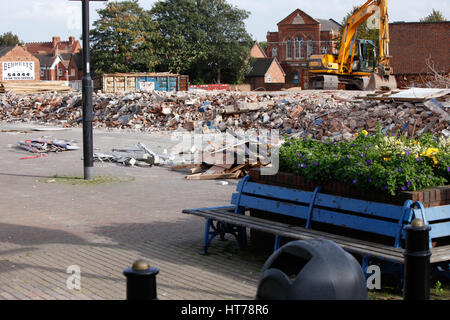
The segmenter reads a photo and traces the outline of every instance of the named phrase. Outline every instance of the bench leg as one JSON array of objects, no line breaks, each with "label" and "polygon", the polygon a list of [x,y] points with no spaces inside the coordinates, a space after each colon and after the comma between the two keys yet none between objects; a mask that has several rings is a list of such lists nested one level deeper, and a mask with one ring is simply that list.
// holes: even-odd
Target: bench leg
[{"label": "bench leg", "polygon": [[[206,256],[207,252],[209,246],[211,242],[217,235],[221,234],[221,232],[217,230],[218,229],[213,226],[213,221],[209,218],[207,218],[205,224],[203,250],[199,253]],[[213,231],[210,231],[212,227]]]},{"label": "bench leg", "polygon": [[245,249],[247,246],[247,232],[246,227],[238,227],[237,234],[237,239],[239,246],[241,250]]},{"label": "bench leg", "polygon": [[280,248],[281,242],[281,237],[279,235],[275,235],[274,251],[276,251]]}]

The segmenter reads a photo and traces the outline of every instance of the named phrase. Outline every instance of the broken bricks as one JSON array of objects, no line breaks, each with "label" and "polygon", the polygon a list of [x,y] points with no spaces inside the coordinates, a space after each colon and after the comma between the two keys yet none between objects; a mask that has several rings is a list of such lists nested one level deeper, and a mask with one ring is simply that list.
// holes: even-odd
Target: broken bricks
[{"label": "broken bricks", "polygon": [[[378,122],[382,129],[402,130],[407,124],[415,123],[415,130],[407,128],[404,132],[408,134],[428,131],[435,134],[448,130],[449,90],[429,91],[421,91],[416,88],[414,92],[416,98],[410,98],[410,91],[363,93],[356,91],[329,91],[331,90],[288,92],[266,92],[262,93],[246,92],[154,92],[105,94],[98,91],[93,97],[94,111],[93,128],[113,128],[148,132],[166,130],[182,130],[192,132],[225,132],[226,130],[273,129],[279,130],[281,134],[297,134],[318,139],[330,138],[337,139],[350,136],[362,129],[375,132]],[[14,121],[58,124],[66,128],[82,126],[81,94],[77,92],[53,93],[45,93],[24,95],[11,93],[0,95],[0,121]],[[429,123],[436,124],[429,127]]]}]

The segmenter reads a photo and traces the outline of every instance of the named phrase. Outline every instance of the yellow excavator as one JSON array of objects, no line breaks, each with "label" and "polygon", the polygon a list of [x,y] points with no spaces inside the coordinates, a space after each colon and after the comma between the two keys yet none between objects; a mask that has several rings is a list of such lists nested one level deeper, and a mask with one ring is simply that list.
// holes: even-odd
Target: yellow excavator
[{"label": "yellow excavator", "polygon": [[[347,20],[344,29],[340,49],[338,55],[328,54],[319,54],[311,55],[308,60],[309,84],[309,89],[346,89],[367,90],[394,89],[398,87],[390,64],[390,58],[388,50],[389,38],[389,32],[387,6],[387,0],[369,0]],[[375,44],[371,40],[357,39],[357,30],[360,25],[374,15],[379,11],[379,36],[378,51]]]}]

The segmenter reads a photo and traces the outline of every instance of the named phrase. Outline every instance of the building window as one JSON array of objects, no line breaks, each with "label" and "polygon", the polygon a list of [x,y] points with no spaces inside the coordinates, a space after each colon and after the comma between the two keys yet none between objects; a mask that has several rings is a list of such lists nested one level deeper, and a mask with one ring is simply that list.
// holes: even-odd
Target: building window
[{"label": "building window", "polygon": [[307,42],[307,55],[308,59],[309,57],[313,52],[313,43],[312,39],[308,39]]},{"label": "building window", "polygon": [[270,75],[268,75],[267,79],[267,83],[271,83],[272,81],[272,76]]},{"label": "building window", "polygon": [[58,77],[62,77],[63,73],[63,72],[62,68],[58,68]]},{"label": "building window", "polygon": [[286,47],[286,59],[292,59],[292,53],[293,45],[292,47],[292,42],[289,38],[289,40],[287,40]]},{"label": "building window", "polygon": [[70,75],[72,77],[76,76],[75,75],[75,68],[71,68]]},{"label": "building window", "polygon": [[272,57],[277,57],[278,55],[278,48],[277,47],[273,47],[272,50]]},{"label": "building window", "polygon": [[42,79],[45,75],[45,69],[44,68],[40,68],[40,76]]},{"label": "building window", "polygon": [[297,37],[295,40],[295,57],[296,59],[300,59],[304,58],[304,42],[303,37]]}]

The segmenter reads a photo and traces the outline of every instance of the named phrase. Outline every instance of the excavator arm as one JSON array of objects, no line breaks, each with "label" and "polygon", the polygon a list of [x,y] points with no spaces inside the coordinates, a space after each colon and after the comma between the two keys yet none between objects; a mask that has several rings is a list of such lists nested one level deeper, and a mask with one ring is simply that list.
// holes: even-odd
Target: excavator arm
[{"label": "excavator arm", "polygon": [[[357,30],[360,25],[371,17],[380,8],[380,26],[379,49],[379,59],[383,59],[384,62],[387,56],[387,45],[389,40],[388,35],[387,2],[387,0],[369,0],[362,6],[348,19],[345,25],[338,58],[338,72],[343,74],[352,72],[352,67],[355,51]],[[378,60],[380,64],[382,60]]]}]

